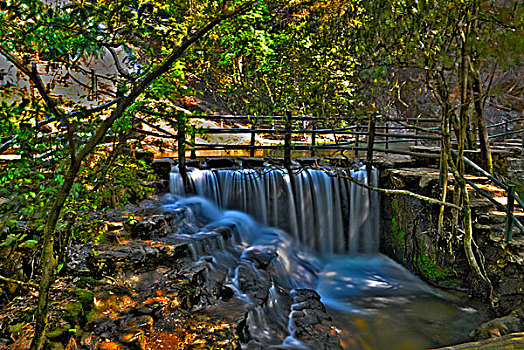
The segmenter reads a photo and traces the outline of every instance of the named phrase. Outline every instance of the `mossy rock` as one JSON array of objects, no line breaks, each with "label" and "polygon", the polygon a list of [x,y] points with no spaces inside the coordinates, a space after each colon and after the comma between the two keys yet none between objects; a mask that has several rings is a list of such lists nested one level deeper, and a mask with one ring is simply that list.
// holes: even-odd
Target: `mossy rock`
[{"label": "mossy rock", "polygon": [[85,318],[87,324],[88,322],[88,324],[94,321],[98,316],[98,314],[96,310],[93,309],[86,313]]},{"label": "mossy rock", "polygon": [[60,337],[64,334],[68,332],[71,327],[69,324],[66,324],[66,325],[59,327],[53,329],[47,332],[46,333],[47,338],[50,339],[55,339]]},{"label": "mossy rock", "polygon": [[65,346],[61,343],[63,342],[53,341],[49,343],[49,349],[52,350],[65,350]]},{"label": "mossy rock", "polygon": [[63,318],[73,324],[78,323],[84,318],[84,310],[81,302],[70,302],[64,306],[65,311],[63,315]]},{"label": "mossy rock", "polygon": [[93,304],[94,293],[92,291],[85,289],[78,289],[74,292],[77,298],[81,303],[84,309],[85,310],[89,310],[92,308]]},{"label": "mossy rock", "polygon": [[81,277],[80,277],[78,281],[74,283],[79,287],[81,288],[94,287],[99,286],[103,284],[100,280],[94,279],[96,278],[83,276]]}]

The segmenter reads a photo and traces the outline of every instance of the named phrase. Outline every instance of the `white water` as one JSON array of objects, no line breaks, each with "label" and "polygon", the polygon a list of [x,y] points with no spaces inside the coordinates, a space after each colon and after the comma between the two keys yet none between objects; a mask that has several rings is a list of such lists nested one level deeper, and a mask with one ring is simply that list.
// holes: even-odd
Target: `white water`
[{"label": "white water", "polygon": [[[195,256],[201,256],[213,250],[235,245],[246,253],[251,249],[276,254],[269,267],[272,283],[266,305],[253,307],[249,313],[248,322],[252,337],[265,344],[277,345],[273,330],[287,328],[288,336],[280,340],[282,347],[300,349],[304,345],[295,338],[292,323],[282,315],[284,308],[277,289],[310,288],[317,290],[328,309],[341,336],[344,349],[400,350],[416,350],[458,343],[465,340],[470,330],[482,322],[483,315],[432,289],[395,262],[378,253],[378,214],[372,209],[378,207],[377,197],[346,179],[337,178],[317,170],[305,170],[294,175],[294,185],[287,174],[281,170],[195,171],[190,173],[191,184],[200,197],[183,198],[178,195],[185,195],[178,174],[172,174],[172,192],[177,194],[169,200],[171,208],[185,208],[187,221],[183,231],[190,235],[212,235],[225,229],[233,232],[233,239],[225,241],[217,240],[215,244],[198,244],[193,248]],[[240,286],[239,268],[230,269],[230,282],[237,295],[248,304],[253,302]],[[366,174],[361,168],[349,174],[366,183]],[[216,263],[229,259],[226,252]],[[225,208],[243,210],[251,215]],[[371,182],[376,185],[376,172]],[[282,229],[267,227],[259,222]],[[219,210],[211,201],[223,208]]]},{"label": "white water", "polygon": [[[307,246],[323,254],[354,252],[372,253],[378,251],[378,193],[370,192],[350,181],[349,176],[363,183],[376,185],[378,176],[375,169],[372,173],[372,180],[368,180],[364,167],[348,172],[340,171],[336,173],[313,169],[303,169],[296,172],[291,176],[282,169],[204,170],[195,169],[187,173],[194,194],[207,198],[222,208],[238,210],[249,214],[258,221],[268,226],[277,227],[287,232]],[[176,171],[171,173],[171,193],[178,195],[188,195],[185,191],[180,174]]]}]

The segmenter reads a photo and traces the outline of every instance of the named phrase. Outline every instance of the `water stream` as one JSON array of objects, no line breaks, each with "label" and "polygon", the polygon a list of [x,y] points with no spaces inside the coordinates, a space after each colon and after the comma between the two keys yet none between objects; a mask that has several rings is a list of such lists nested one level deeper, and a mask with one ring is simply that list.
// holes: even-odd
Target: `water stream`
[{"label": "water stream", "polygon": [[[197,197],[188,197],[178,173],[172,172],[171,185],[172,197],[166,200],[168,206],[188,211],[184,225],[185,234],[209,236],[227,227],[233,232],[231,242],[227,243],[220,237],[214,243],[193,247],[195,258],[221,250],[213,259],[228,261],[225,245],[232,244],[243,248],[242,258],[253,249],[276,257],[270,263],[271,280],[267,302],[251,311],[248,321],[252,336],[271,345],[275,328],[287,328],[288,335],[282,344],[290,348],[304,348],[295,338],[288,319],[282,316],[282,299],[278,291],[282,289],[313,288],[320,294],[339,331],[345,349],[399,350],[416,350],[453,344],[467,340],[469,331],[486,319],[484,314],[428,286],[392,260],[378,253],[378,196],[351,182],[349,177],[357,178],[360,182],[376,184],[377,172],[373,172],[369,181],[363,167],[348,173],[340,171],[302,170],[290,177],[285,171],[278,169],[246,170],[194,170],[189,173],[190,183]],[[230,268],[231,286],[240,297],[253,304],[255,298],[242,287],[242,276],[259,273],[243,258],[238,266]]]}]

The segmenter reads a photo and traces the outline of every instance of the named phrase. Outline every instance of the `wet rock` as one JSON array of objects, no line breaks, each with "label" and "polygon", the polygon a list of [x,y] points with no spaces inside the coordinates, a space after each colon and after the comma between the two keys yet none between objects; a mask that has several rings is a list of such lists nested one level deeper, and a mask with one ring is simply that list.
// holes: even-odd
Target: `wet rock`
[{"label": "wet rock", "polygon": [[174,232],[172,224],[176,219],[176,213],[166,213],[162,214],[152,215],[146,217],[134,219],[129,222],[125,223],[125,227],[127,231],[131,233],[131,237],[138,238],[164,237]]},{"label": "wet rock", "polygon": [[293,334],[296,339],[314,349],[342,349],[338,333],[332,323],[332,319],[327,313],[325,307],[320,301],[320,297],[316,291],[307,289],[298,289],[291,292],[293,299],[293,304],[291,307],[290,321],[292,325]]},{"label": "wet rock", "polygon": [[78,289],[75,291],[75,295],[82,305],[84,309],[84,310],[88,311],[92,308],[93,304],[94,293],[92,291],[85,289]]},{"label": "wet rock", "polygon": [[145,162],[148,165],[152,164],[154,160],[154,153],[151,152],[146,150],[139,150],[135,151],[135,156],[137,160],[141,160]]},{"label": "wet rock", "polygon": [[485,340],[456,345],[437,349],[433,350],[506,350],[523,349],[524,339],[524,333],[520,332],[521,333],[514,333],[510,334],[497,338],[485,339]]},{"label": "wet rock", "polygon": [[318,166],[322,161],[322,159],[321,158],[313,157],[299,157],[295,159],[301,166],[314,166],[314,165]]},{"label": "wet rock", "polygon": [[143,316],[135,317],[131,319],[124,322],[121,326],[122,327],[128,329],[139,329],[150,332],[153,330],[153,325],[154,321],[152,317],[150,316],[145,315]]},{"label": "wet rock", "polygon": [[249,261],[254,264],[257,269],[261,269],[266,270],[270,263],[277,257],[278,253],[273,250],[268,250],[262,251],[256,248],[250,248],[245,250],[242,254],[242,258]]},{"label": "wet rock", "polygon": [[477,340],[500,337],[507,334],[512,333],[524,331],[524,309],[518,309],[513,311],[510,315],[494,319],[484,323],[478,327],[473,330],[470,335],[472,339]]},{"label": "wet rock", "polygon": [[142,270],[153,269],[159,266],[171,266],[177,261],[190,256],[188,242],[174,239],[170,239],[170,244],[166,244],[159,241],[135,242],[120,246],[99,246],[96,252],[91,252],[86,259],[86,265],[88,269],[92,274],[100,276],[110,276],[126,270],[134,271],[138,269]]},{"label": "wet rock", "polygon": [[106,340],[100,342],[97,350],[128,350],[129,348],[125,346],[122,346],[122,344],[118,342],[114,341]]},{"label": "wet rock", "polygon": [[49,349],[52,350],[65,350],[65,349],[64,345],[60,342],[51,341],[49,344]]},{"label": "wet rock", "polygon": [[91,332],[90,332],[83,334],[80,340],[79,345],[84,349],[89,350],[95,350],[98,343],[98,337]]},{"label": "wet rock", "polygon": [[146,343],[145,340],[145,334],[143,330],[141,329],[132,329],[125,332],[119,336],[119,341],[123,344],[124,344],[133,349],[140,350],[146,349],[145,348]]},{"label": "wet rock", "polygon": [[241,160],[243,169],[244,168],[264,167],[265,160],[263,158],[251,157],[240,157],[237,159]]},{"label": "wet rock", "polygon": [[255,302],[256,304],[261,305],[267,300],[269,294],[269,290],[271,286],[270,276],[267,272],[258,270],[250,263],[243,261],[239,264],[237,273],[239,289],[249,297],[251,301]]}]

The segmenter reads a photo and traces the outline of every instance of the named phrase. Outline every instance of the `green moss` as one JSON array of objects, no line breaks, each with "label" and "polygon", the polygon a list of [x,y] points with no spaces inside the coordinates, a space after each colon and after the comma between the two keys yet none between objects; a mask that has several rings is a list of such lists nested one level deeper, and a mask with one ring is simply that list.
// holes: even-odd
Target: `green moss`
[{"label": "green moss", "polygon": [[57,338],[61,336],[65,333],[70,329],[70,325],[69,324],[63,325],[65,326],[55,328],[48,332],[46,334],[49,339],[53,339]]},{"label": "green moss", "polygon": [[64,306],[65,311],[63,315],[63,318],[73,324],[77,323],[80,320],[84,317],[84,312],[82,304],[79,302],[70,302]]},{"label": "green moss", "polygon": [[98,286],[102,285],[103,283],[95,278],[82,276],[82,277],[78,278],[80,279],[75,283],[78,287],[82,288],[86,288]]},{"label": "green moss", "polygon": [[64,345],[60,342],[50,342],[50,347],[49,345],[50,350],[63,350],[65,349]]},{"label": "green moss", "polygon": [[75,294],[78,299],[81,303],[84,309],[85,310],[89,310],[92,308],[93,304],[94,293],[93,292],[86,289],[76,289]]},{"label": "green moss", "polygon": [[404,240],[405,236],[405,232],[401,230],[400,229],[399,224],[395,216],[392,220],[391,233],[392,231],[391,241],[393,246],[397,248],[403,247],[405,242]]},{"label": "green moss", "polygon": [[20,323],[16,324],[9,326],[9,332],[12,333],[18,333],[22,331],[26,326],[28,324],[24,323]]},{"label": "green moss", "polygon": [[94,321],[97,317],[97,313],[95,309],[93,309],[87,313],[85,317],[86,319],[86,323],[90,323]]},{"label": "green moss", "polygon": [[434,253],[431,258],[427,256],[423,250],[420,254],[416,259],[416,264],[421,275],[434,284],[447,285],[451,284],[454,274],[451,268],[447,268],[443,269],[435,264],[435,258]]}]

